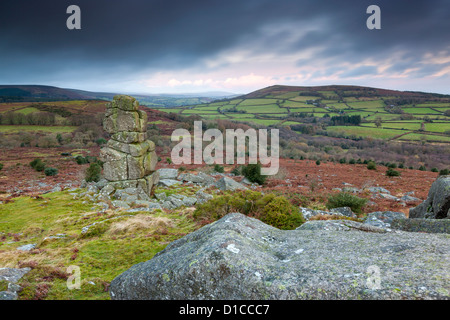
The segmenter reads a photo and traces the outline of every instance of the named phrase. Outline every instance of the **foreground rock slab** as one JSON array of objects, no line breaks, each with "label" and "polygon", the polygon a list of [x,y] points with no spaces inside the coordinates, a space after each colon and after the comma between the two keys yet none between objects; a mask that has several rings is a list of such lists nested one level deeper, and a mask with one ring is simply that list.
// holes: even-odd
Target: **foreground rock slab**
[{"label": "foreground rock slab", "polygon": [[411,218],[443,219],[447,218],[450,219],[450,176],[442,176],[437,179],[432,185],[429,191],[427,199],[422,203],[416,207],[410,209],[409,214],[410,219]]},{"label": "foreground rock slab", "polygon": [[[152,259],[134,266],[117,277],[111,282],[110,293],[112,299],[450,299],[448,262],[450,257],[450,237],[445,234],[426,234],[397,231],[388,233],[368,232],[351,228],[343,230],[298,230],[283,231],[238,213],[233,213],[170,244]],[[373,270],[379,270],[379,281],[377,286],[376,275]]]}]

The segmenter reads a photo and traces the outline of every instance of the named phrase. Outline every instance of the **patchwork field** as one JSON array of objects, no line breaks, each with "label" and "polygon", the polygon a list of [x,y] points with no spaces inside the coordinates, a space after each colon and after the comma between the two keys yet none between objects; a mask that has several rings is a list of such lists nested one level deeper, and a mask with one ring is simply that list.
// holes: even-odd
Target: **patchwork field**
[{"label": "patchwork field", "polygon": [[[197,115],[207,119],[227,119],[239,122],[251,122],[255,124],[270,126],[292,126],[298,124],[320,123],[329,132],[339,133],[356,138],[365,138],[369,137],[388,140],[423,141],[446,143],[450,142],[450,97],[446,96],[413,92],[405,92],[359,87],[354,87],[350,90],[345,86],[311,87],[297,87],[273,86],[242,96],[238,99],[221,100],[211,103],[167,109],[158,109],[165,112],[175,112],[185,115]],[[337,116],[360,116],[362,121],[358,124],[332,125],[322,119]]]}]

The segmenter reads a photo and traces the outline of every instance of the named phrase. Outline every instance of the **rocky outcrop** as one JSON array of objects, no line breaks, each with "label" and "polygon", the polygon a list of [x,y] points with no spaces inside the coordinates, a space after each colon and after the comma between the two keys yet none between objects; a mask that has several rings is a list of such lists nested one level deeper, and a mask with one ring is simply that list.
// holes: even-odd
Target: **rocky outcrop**
[{"label": "rocky outcrop", "polygon": [[32,269],[27,267],[25,268],[0,268],[0,281],[5,281],[7,284],[7,290],[3,291],[0,291],[0,300],[16,300],[18,297],[17,292],[21,290],[20,286],[16,284],[21,278]]},{"label": "rocky outcrop", "polygon": [[[133,97],[122,95],[114,96],[114,100],[108,105],[103,123],[104,130],[111,134],[111,138],[105,147],[101,149],[100,158],[104,163],[103,168],[103,174],[109,185],[115,190],[119,189],[132,188],[140,189],[145,195],[150,195],[153,187],[158,181],[159,177],[154,173],[157,162],[157,156],[155,150],[155,145],[151,140],[146,140],[147,114],[143,111],[139,110],[139,104]],[[140,200],[147,200],[144,196],[137,199]]]},{"label": "rocky outcrop", "polygon": [[334,215],[350,217],[356,217],[356,216],[349,207],[342,207],[330,209],[330,211],[318,210],[308,208],[304,207],[299,208],[302,214],[304,219],[307,220],[311,219],[311,217],[321,215]]},{"label": "rocky outcrop", "polygon": [[409,213],[409,217],[412,218],[440,219],[450,218],[450,176],[442,176],[437,179],[432,185],[429,191],[427,199],[422,203],[418,206],[410,209]]},{"label": "rocky outcrop", "polygon": [[170,244],[150,260],[136,265],[114,279],[110,287],[111,299],[333,299],[450,299],[448,264],[450,253],[447,235],[398,232],[370,232],[379,228],[367,226],[368,230],[355,229],[353,221],[342,225],[344,230],[326,230],[322,228],[283,231],[267,225],[260,221],[237,213],[232,213]]}]

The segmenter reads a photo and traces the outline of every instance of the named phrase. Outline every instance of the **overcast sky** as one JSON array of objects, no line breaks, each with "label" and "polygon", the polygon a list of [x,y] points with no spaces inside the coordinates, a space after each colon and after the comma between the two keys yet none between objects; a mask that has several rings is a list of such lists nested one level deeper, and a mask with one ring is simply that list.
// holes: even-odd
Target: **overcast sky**
[{"label": "overcast sky", "polygon": [[[450,0],[413,1],[409,0],[291,0],[183,0],[179,1],[169,0],[70,0],[0,0],[0,84],[41,84],[95,91],[130,93],[174,93],[216,91],[244,93],[275,84],[308,86],[312,85],[345,84],[369,86],[383,88],[444,93],[450,94]],[[375,4],[381,8],[381,30],[370,30],[366,28],[367,6]],[[81,30],[67,30],[67,7],[74,4],[81,8]]]}]

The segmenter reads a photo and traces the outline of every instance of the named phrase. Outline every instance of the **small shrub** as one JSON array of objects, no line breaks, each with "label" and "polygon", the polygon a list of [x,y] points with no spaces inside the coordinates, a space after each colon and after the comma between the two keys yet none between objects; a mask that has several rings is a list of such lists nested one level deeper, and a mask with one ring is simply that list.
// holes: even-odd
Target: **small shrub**
[{"label": "small shrub", "polygon": [[44,172],[46,176],[56,176],[58,174],[58,170],[55,168],[47,167],[49,168],[45,168]]},{"label": "small shrub", "polygon": [[445,175],[449,175],[450,171],[447,169],[442,169],[441,171],[440,169],[439,175],[441,176]]},{"label": "small shrub", "polygon": [[96,157],[92,156],[86,156],[85,159],[87,163],[96,163],[98,161]]},{"label": "small shrub", "polygon": [[85,178],[86,182],[97,182],[100,180],[101,176],[101,172],[102,168],[101,168],[100,164],[96,163],[91,163],[85,174]]},{"label": "small shrub", "polygon": [[77,156],[75,159],[77,163],[77,164],[82,165],[82,164],[86,164],[87,162],[86,158],[85,158],[82,156]]},{"label": "small shrub", "polygon": [[397,165],[394,163],[391,163],[387,164],[388,169],[389,168],[393,168],[393,169],[397,168]]},{"label": "small shrub", "polygon": [[398,168],[402,169],[405,168],[404,164],[402,163],[401,162],[398,166]]},{"label": "small shrub", "polygon": [[45,165],[42,161],[42,160],[38,158],[30,162],[30,166],[34,169],[39,172],[43,171],[45,169]]},{"label": "small shrub", "polygon": [[262,164],[259,163],[255,164],[250,164],[246,166],[244,166],[242,170],[242,174],[251,182],[253,183],[257,183],[261,185],[265,183],[267,176],[261,174],[261,165]]},{"label": "small shrub", "polygon": [[239,212],[248,216],[256,218],[279,229],[290,230],[294,229],[301,225],[304,221],[301,213],[298,207],[291,204],[284,196],[280,196],[270,193],[263,195],[259,192],[247,190],[246,191],[227,193],[216,197],[203,204],[199,205],[193,214],[193,218],[204,224],[210,223],[219,219],[231,212]]},{"label": "small shrub", "polygon": [[371,161],[365,159],[363,162],[363,164],[367,164]]},{"label": "small shrub", "polygon": [[339,161],[339,163],[344,164],[347,162],[345,158],[341,158]]},{"label": "small shrub", "polygon": [[242,167],[240,166],[236,166],[236,168],[235,166],[231,172],[233,174],[236,176],[238,176],[242,175]]},{"label": "small shrub", "polygon": [[183,172],[187,170],[186,169],[184,166],[180,166],[178,169],[179,172]]},{"label": "small shrub", "polygon": [[346,192],[341,192],[335,195],[332,195],[328,198],[327,207],[329,209],[341,207],[350,207],[354,213],[361,213],[362,209],[363,206],[367,203],[367,199],[363,198],[360,198],[356,196]]},{"label": "small shrub", "polygon": [[224,167],[218,164],[215,164],[214,167],[214,171],[218,172],[219,173],[224,173]]},{"label": "small shrub", "polygon": [[0,172],[3,168],[4,166],[1,162],[0,165]]},{"label": "small shrub", "polygon": [[376,166],[375,162],[371,161],[369,163],[368,161],[367,168],[369,170],[376,170]]},{"label": "small shrub", "polygon": [[432,167],[431,172],[438,172],[438,169],[437,168],[433,168]]},{"label": "small shrub", "polygon": [[107,142],[107,140],[103,138],[100,138],[95,141],[97,145],[101,146],[102,145],[106,144]]},{"label": "small shrub", "polygon": [[426,171],[426,167],[422,165],[419,167],[420,172],[421,171]]},{"label": "small shrub", "polygon": [[401,175],[400,172],[395,170],[391,168],[389,168],[386,172],[386,176],[390,177],[399,176]]},{"label": "small shrub", "polygon": [[352,159],[349,160],[349,164],[356,164],[356,160],[352,158]]},{"label": "small shrub", "polygon": [[168,157],[167,156],[166,161],[168,164],[172,164],[172,161],[170,157]]},{"label": "small shrub", "polygon": [[316,165],[320,165],[321,163],[320,159],[319,161],[318,159],[316,162]]}]

